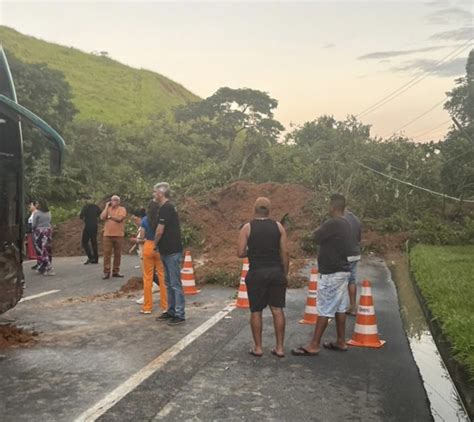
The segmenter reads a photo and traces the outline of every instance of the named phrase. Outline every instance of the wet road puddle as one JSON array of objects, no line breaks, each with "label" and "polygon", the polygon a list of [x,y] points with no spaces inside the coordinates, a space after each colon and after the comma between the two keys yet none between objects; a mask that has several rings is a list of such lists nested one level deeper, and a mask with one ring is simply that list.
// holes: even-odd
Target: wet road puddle
[{"label": "wet road puddle", "polygon": [[402,318],[413,355],[420,372],[430,404],[432,415],[435,421],[470,421],[468,417],[452,379],[439,353],[424,316],[410,278],[407,258],[398,254],[388,257],[387,262],[398,290]]}]

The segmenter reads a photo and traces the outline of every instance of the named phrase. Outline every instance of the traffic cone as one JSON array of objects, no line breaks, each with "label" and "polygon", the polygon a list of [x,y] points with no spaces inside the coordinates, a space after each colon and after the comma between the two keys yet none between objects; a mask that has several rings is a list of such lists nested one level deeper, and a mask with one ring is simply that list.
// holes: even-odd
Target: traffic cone
[{"label": "traffic cone", "polygon": [[250,308],[249,303],[246,284],[245,283],[245,279],[249,269],[249,262],[248,258],[244,258],[243,263],[241,274],[240,282],[237,299],[236,304],[236,308]]},{"label": "traffic cone", "polygon": [[317,283],[318,271],[316,267],[312,267],[311,271],[310,280],[308,287],[307,303],[306,304],[305,311],[303,319],[298,322],[301,324],[316,324],[318,316],[316,311],[317,299]]},{"label": "traffic cone", "polygon": [[186,250],[183,266],[181,270],[181,279],[183,290],[185,295],[196,295],[201,291],[196,288],[193,266],[192,258],[190,252]]},{"label": "traffic cone", "polygon": [[373,301],[370,284],[368,280],[363,280],[362,287],[353,335],[351,340],[347,341],[347,344],[354,346],[377,348],[382,347],[385,343],[385,341],[379,338]]}]

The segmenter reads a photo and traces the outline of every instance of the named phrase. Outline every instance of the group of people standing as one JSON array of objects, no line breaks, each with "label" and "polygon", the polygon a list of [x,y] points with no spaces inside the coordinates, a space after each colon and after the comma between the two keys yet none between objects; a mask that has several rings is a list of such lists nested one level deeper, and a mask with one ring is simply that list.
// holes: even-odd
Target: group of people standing
[{"label": "group of people standing", "polygon": [[[337,340],[322,343],[324,348],[337,351],[347,351],[345,336],[346,314],[355,315],[356,281],[356,270],[360,255],[361,225],[357,217],[346,209],[346,202],[344,196],[334,193],[329,200],[329,217],[313,234],[313,240],[318,246],[318,269],[320,275],[317,290],[317,323],[312,337],[308,343],[291,350],[294,356],[315,356],[319,354],[322,337],[327,327],[329,318],[336,318]],[[269,306],[273,316],[276,344],[271,353],[278,357],[284,357],[285,316],[284,312],[289,262],[285,229],[280,223],[270,219],[270,200],[262,197],[255,202],[255,218],[241,228],[238,241],[238,256],[249,258],[249,270],[245,280],[249,299],[251,315],[250,324],[255,346],[248,352],[257,358],[263,356],[262,339],[262,312],[265,307]]]},{"label": "group of people standing", "polygon": [[[183,251],[179,218],[175,207],[170,201],[170,185],[164,182],[155,185],[153,189],[153,197],[146,210],[137,210],[134,214],[134,221],[138,228],[137,236],[132,240],[137,244],[142,262],[144,293],[143,299],[138,301],[142,306],[140,313],[147,315],[152,313],[153,305],[153,285],[155,280],[159,286],[161,314],[155,320],[168,322],[171,326],[185,322],[185,301],[180,274]],[[121,204],[120,196],[114,195],[101,211],[95,204],[87,204],[82,210],[80,215],[84,222],[82,244],[87,256],[86,265],[98,263],[97,234],[99,219],[104,222],[103,243],[103,275],[102,279],[106,280],[112,277],[122,278],[120,271],[122,249],[124,245],[126,210]]]}]

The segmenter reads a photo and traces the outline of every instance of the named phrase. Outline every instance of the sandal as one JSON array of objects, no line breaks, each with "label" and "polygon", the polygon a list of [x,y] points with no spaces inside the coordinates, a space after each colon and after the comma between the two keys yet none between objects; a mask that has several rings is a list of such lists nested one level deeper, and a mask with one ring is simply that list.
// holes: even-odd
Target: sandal
[{"label": "sandal", "polygon": [[261,354],[255,352],[254,350],[249,350],[249,352],[248,353],[253,356],[256,357],[260,358],[261,357],[263,356],[263,353],[259,353]]},{"label": "sandal", "polygon": [[335,344],[336,343],[330,342],[325,342],[324,344],[323,342],[323,347],[329,350],[335,351],[346,352],[347,352],[348,348],[347,347],[343,348],[340,347]]},{"label": "sandal", "polygon": [[316,356],[319,354],[319,350],[318,352],[311,352],[307,350],[304,346],[300,346],[300,347],[291,350],[291,354],[295,356]]},{"label": "sandal", "polygon": [[271,354],[279,358],[284,358],[285,356],[285,354],[281,354],[277,353],[275,349],[271,349]]}]

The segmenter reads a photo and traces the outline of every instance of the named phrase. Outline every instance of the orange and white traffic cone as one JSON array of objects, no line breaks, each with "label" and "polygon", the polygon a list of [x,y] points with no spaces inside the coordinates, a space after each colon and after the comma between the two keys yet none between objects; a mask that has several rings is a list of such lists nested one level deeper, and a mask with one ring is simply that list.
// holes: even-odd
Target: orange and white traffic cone
[{"label": "orange and white traffic cone", "polygon": [[249,262],[248,258],[244,258],[243,263],[241,274],[240,282],[237,299],[236,304],[236,308],[250,308],[249,303],[246,284],[245,283],[245,279],[249,269]]},{"label": "orange and white traffic cone", "polygon": [[308,287],[307,303],[306,304],[305,311],[303,319],[298,322],[301,324],[316,324],[318,316],[316,311],[317,299],[317,289],[318,271],[316,267],[312,267],[311,271],[310,280]]},{"label": "orange and white traffic cone", "polygon": [[181,270],[181,279],[183,290],[185,295],[194,295],[198,294],[201,290],[197,290],[195,280],[193,266],[192,258],[190,252],[186,250],[183,266]]},{"label": "orange and white traffic cone", "polygon": [[347,341],[348,345],[364,347],[379,348],[385,344],[385,341],[379,338],[374,306],[369,280],[363,280],[361,294],[355,323],[354,332],[351,340]]}]

